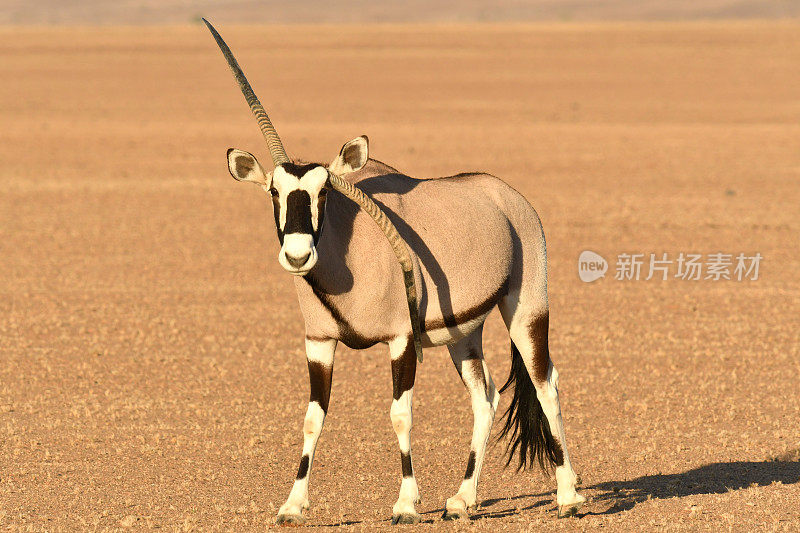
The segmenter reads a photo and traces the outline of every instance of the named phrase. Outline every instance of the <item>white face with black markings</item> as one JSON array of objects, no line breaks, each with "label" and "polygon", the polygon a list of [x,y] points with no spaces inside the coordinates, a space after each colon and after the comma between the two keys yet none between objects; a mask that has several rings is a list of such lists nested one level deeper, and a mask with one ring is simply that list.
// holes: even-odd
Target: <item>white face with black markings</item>
[{"label": "white face with black markings", "polygon": [[228,166],[231,174],[237,181],[246,181],[258,184],[272,196],[275,222],[281,247],[278,257],[279,262],[284,269],[295,275],[305,275],[313,268],[318,259],[316,248],[323,226],[327,193],[330,186],[329,176],[332,171],[339,176],[360,170],[368,160],[368,139],[363,135],[343,145],[340,153],[328,167],[318,164],[280,163],[271,174],[267,173],[252,154],[236,149],[228,149]]},{"label": "white face with black markings", "polygon": [[316,164],[299,165],[292,163],[284,163],[274,169],[271,185],[268,190],[272,196],[275,221],[281,248],[278,258],[284,269],[295,275],[305,275],[316,263],[318,258],[316,248],[323,225],[327,192],[328,170],[323,166]]},{"label": "white face with black markings", "polygon": [[232,176],[239,181],[247,181],[259,184],[272,198],[275,223],[281,247],[278,257],[280,265],[286,270],[295,275],[304,275],[310,271],[318,260],[316,246],[323,226],[328,183],[329,170],[320,164],[300,164],[289,162],[278,165],[271,174],[267,174],[252,154],[232,148],[228,152],[228,165]]}]

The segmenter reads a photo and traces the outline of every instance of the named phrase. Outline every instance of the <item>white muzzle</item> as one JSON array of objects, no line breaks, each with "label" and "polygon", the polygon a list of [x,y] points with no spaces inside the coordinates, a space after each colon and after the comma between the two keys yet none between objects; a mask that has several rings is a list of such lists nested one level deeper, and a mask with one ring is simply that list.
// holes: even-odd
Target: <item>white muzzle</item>
[{"label": "white muzzle", "polygon": [[278,258],[279,262],[284,269],[295,275],[305,275],[316,263],[318,258],[312,235],[301,233],[292,233],[284,236],[283,245],[279,253]]}]

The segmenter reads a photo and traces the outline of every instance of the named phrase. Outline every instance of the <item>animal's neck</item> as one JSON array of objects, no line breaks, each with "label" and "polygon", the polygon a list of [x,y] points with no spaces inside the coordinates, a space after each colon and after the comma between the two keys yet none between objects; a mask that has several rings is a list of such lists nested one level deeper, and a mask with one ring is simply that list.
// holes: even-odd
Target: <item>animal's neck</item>
[{"label": "animal's neck", "polygon": [[348,254],[354,238],[353,231],[353,223],[358,210],[358,206],[337,192],[333,191],[329,194],[322,230],[317,246],[319,258],[317,263],[314,267],[305,277],[305,281],[317,292],[332,295],[342,294],[349,292],[353,285],[353,272],[348,263]]}]

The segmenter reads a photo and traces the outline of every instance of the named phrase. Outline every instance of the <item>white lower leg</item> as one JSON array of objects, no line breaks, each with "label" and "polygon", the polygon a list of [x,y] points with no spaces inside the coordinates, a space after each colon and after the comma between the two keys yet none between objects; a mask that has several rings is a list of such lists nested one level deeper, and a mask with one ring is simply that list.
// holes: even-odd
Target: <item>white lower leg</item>
[{"label": "white lower leg", "polygon": [[304,420],[303,431],[304,437],[302,455],[296,478],[286,502],[281,507],[278,514],[278,522],[287,521],[294,523],[302,522],[302,510],[307,508],[309,504],[308,490],[309,480],[317,443],[323,427],[329,401],[334,352],[337,344],[336,340],[318,340],[306,338],[306,351],[309,368],[310,386],[310,399]]},{"label": "white lower leg", "polygon": [[556,466],[555,474],[557,483],[557,503],[560,508],[577,505],[586,501],[585,497],[576,492],[576,482],[577,478],[571,465],[566,443],[564,426],[558,396],[558,373],[555,367],[551,364],[547,380],[541,387],[537,387],[537,396],[542,406],[543,411],[548,421],[551,433],[557,439],[563,458],[563,463]]},{"label": "white lower leg", "polygon": [[287,500],[280,508],[279,515],[301,515],[303,509],[307,509],[309,504],[308,495],[308,489],[310,474],[317,442],[324,423],[325,413],[317,402],[310,402],[307,411],[304,422],[304,442],[301,460],[297,476]]},{"label": "white lower leg", "polygon": [[462,365],[462,378],[469,388],[474,420],[472,438],[466,472],[457,494],[446,501],[446,511],[451,514],[464,515],[468,509],[474,507],[477,502],[477,487],[485,457],[485,453],[499,399],[499,395],[489,374],[485,361],[482,361],[482,371],[479,376],[474,367],[467,364]]},{"label": "white lower leg", "polygon": [[397,436],[401,454],[402,470],[403,477],[397,502],[393,505],[393,515],[416,515],[415,504],[419,498],[418,486],[414,475],[411,455],[410,436],[412,425],[412,398],[413,388],[402,393],[399,399],[393,401],[390,412],[392,424]]},{"label": "white lower leg", "polygon": [[[500,395],[494,383],[484,360],[483,363],[484,372],[487,382],[486,391],[487,397],[491,410],[491,420],[488,424],[488,428],[486,432],[484,444],[484,455],[489,440],[491,429],[500,399]],[[483,461],[483,455],[480,462],[476,468],[476,485],[482,471]]]},{"label": "white lower leg", "polygon": [[419,498],[418,487],[414,476],[402,479],[398,499],[392,509],[392,515],[416,515],[415,505]]}]

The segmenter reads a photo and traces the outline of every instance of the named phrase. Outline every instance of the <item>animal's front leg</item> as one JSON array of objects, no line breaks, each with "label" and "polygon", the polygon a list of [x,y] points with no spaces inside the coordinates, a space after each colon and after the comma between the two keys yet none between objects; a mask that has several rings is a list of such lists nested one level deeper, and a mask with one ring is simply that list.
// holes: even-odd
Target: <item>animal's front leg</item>
[{"label": "animal's front leg", "polygon": [[393,400],[390,412],[392,424],[397,436],[400,449],[402,472],[402,478],[399,496],[393,507],[392,524],[410,524],[420,522],[420,516],[415,509],[415,504],[419,499],[418,487],[414,475],[411,453],[410,437],[412,426],[412,397],[416,368],[416,355],[412,339],[402,337],[395,339],[389,343],[393,383]]},{"label": "animal's front leg", "polygon": [[304,438],[303,450],[297,476],[287,501],[281,506],[276,520],[277,524],[298,525],[305,522],[301,512],[309,506],[308,491],[308,484],[316,446],[323,426],[328,407],[330,396],[334,353],[338,341],[330,339],[318,340],[306,338],[306,347],[310,386],[310,397],[303,428]]}]

